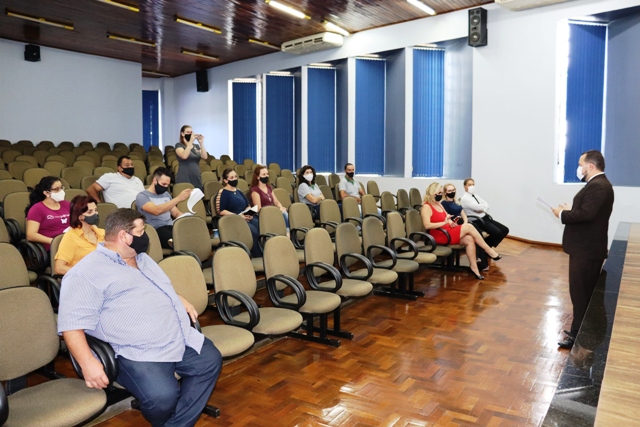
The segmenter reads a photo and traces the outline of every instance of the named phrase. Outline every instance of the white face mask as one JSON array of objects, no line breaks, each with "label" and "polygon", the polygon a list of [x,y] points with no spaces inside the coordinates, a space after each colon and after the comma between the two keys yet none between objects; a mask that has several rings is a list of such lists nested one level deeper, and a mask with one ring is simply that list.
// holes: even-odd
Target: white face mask
[{"label": "white face mask", "polygon": [[313,174],[305,174],[303,177],[304,179],[310,183],[313,179]]},{"label": "white face mask", "polygon": [[63,201],[65,198],[65,191],[63,190],[61,190],[55,193],[53,191],[51,194],[51,197],[54,201],[59,202]]},{"label": "white face mask", "polygon": [[475,185],[474,187],[473,185],[468,187],[467,192],[471,194],[474,194],[475,189]]},{"label": "white face mask", "polygon": [[576,175],[579,181],[584,181],[585,177],[585,176],[582,172],[583,166],[578,165],[577,171]]}]

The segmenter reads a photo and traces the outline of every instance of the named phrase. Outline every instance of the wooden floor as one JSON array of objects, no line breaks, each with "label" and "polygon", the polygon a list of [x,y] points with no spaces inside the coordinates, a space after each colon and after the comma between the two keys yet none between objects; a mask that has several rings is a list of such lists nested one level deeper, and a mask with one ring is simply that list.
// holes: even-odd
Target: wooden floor
[{"label": "wooden floor", "polygon": [[[198,426],[457,426],[539,426],[546,413],[569,352],[556,349],[562,329],[569,326],[570,314],[567,273],[568,257],[558,249],[508,240],[498,248],[505,258],[492,266],[484,281],[477,281],[465,272],[453,273],[430,269],[420,270],[415,286],[426,292],[426,297],[414,302],[371,296],[346,308],[343,313],[343,328],[356,334],[353,341],[343,339],[338,349],[289,338],[283,338],[267,344],[249,354],[226,363],[209,403],[221,407],[222,415],[217,419],[202,415]],[[139,412],[130,410],[98,425],[114,427],[148,425]],[[205,313],[203,324],[217,316],[214,311]]]}]

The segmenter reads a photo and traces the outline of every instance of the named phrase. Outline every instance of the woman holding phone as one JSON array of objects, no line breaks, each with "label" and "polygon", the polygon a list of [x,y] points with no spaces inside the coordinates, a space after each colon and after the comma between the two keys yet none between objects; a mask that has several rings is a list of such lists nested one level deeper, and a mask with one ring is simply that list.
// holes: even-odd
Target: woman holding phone
[{"label": "woman holding phone", "polygon": [[456,192],[456,188],[453,184],[449,183],[443,186],[443,199],[441,203],[447,214],[451,215],[451,219],[458,224],[468,223],[466,214],[459,203],[455,201]]},{"label": "woman holding phone", "polygon": [[191,126],[185,124],[180,131],[180,142],[175,145],[175,152],[179,162],[178,171],[174,182],[179,183],[185,182],[190,183],[196,188],[202,189],[201,173],[199,163],[200,159],[206,160],[208,155],[204,146],[204,136],[200,134],[194,134]]}]

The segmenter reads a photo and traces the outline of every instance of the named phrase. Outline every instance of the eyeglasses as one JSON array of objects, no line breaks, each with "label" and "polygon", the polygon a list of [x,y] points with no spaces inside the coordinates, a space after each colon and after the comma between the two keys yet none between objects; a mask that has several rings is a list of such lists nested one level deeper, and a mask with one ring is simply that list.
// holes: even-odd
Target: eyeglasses
[{"label": "eyeglasses", "polygon": [[50,191],[52,193],[57,193],[66,189],[65,188],[64,186],[60,186],[62,187],[55,188],[51,188]]}]

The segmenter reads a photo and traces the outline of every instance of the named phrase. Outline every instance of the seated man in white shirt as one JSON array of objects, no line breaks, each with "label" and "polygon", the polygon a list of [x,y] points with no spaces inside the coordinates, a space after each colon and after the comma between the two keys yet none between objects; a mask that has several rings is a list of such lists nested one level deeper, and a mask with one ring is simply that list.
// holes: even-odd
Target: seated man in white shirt
[{"label": "seated man in white shirt", "polygon": [[118,171],[114,173],[108,173],[103,175],[93,184],[87,190],[87,194],[96,200],[101,200],[99,193],[102,193],[105,202],[113,203],[119,208],[131,208],[132,203],[134,202],[138,193],[144,191],[144,186],[141,180],[134,176],[133,160],[127,156],[120,156],[118,160]]},{"label": "seated man in white shirt", "polygon": [[344,199],[348,197],[352,197],[356,199],[359,204],[361,203],[361,196],[365,194],[364,190],[363,190],[358,181],[354,179],[355,170],[355,166],[351,163],[347,163],[344,168],[345,176],[341,180],[339,184],[340,198]]},{"label": "seated man in white shirt", "polygon": [[471,178],[464,179],[465,194],[460,198],[460,203],[471,223],[482,231],[486,232],[490,235],[484,239],[490,247],[497,247],[504,238],[508,235],[509,231],[507,227],[496,221],[488,214],[489,204],[483,199],[475,193],[475,181]]},{"label": "seated man in white shirt", "polygon": [[147,223],[156,229],[163,248],[172,248],[168,241],[172,238],[173,220],[183,214],[177,207],[179,203],[189,198],[192,190],[188,189],[183,190],[177,197],[173,198],[168,191],[171,180],[171,171],[163,167],[159,167],[154,171],[151,185],[145,190],[139,193],[136,197],[136,204],[138,211],[145,215]]}]

